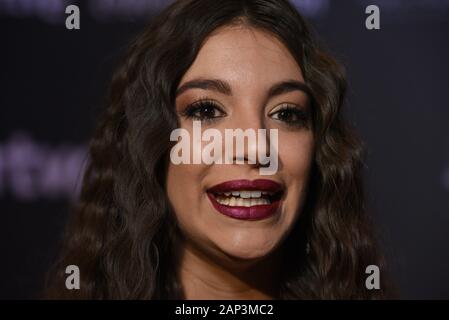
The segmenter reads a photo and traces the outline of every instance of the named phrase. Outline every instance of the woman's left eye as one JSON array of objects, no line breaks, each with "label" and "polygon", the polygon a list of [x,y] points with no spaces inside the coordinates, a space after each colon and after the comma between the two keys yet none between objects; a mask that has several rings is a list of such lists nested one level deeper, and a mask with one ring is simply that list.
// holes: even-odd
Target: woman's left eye
[{"label": "woman's left eye", "polygon": [[286,105],[288,106],[283,106],[270,113],[268,116],[275,120],[281,121],[285,123],[290,126],[296,127],[301,126],[306,126],[308,122],[308,113],[296,106],[292,106]]}]

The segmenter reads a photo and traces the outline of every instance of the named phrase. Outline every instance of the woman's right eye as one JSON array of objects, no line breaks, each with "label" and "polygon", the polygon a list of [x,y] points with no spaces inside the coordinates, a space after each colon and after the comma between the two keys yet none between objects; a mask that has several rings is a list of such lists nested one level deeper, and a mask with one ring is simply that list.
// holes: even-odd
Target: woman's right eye
[{"label": "woman's right eye", "polygon": [[226,115],[224,111],[219,107],[217,103],[211,100],[201,100],[190,105],[184,110],[183,115],[188,118],[195,120],[203,121],[204,122],[212,120],[216,118],[222,117]]}]

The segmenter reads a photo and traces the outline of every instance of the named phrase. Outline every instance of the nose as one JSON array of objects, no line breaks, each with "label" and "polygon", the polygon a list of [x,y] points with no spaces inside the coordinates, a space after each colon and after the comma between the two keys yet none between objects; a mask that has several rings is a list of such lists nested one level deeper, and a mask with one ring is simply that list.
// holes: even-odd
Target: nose
[{"label": "nose", "polygon": [[255,168],[267,168],[271,165],[270,164],[269,162],[263,163],[261,163],[260,158],[257,156],[255,160],[251,159],[246,155],[242,155],[244,156],[236,156],[233,158],[233,162],[239,164],[248,164],[254,167]]},{"label": "nose", "polygon": [[[234,119],[232,127],[233,134],[232,139],[229,139],[230,135],[227,136],[225,131],[225,144],[232,143],[232,158],[231,163],[240,164],[246,164],[256,168],[267,167],[271,164],[266,161],[261,161],[261,154],[265,160],[269,156],[270,144],[270,136],[267,132],[265,120],[263,116],[255,112],[247,112],[240,115]],[[230,146],[226,144],[225,148],[230,148]],[[228,155],[225,150],[226,155]]]}]

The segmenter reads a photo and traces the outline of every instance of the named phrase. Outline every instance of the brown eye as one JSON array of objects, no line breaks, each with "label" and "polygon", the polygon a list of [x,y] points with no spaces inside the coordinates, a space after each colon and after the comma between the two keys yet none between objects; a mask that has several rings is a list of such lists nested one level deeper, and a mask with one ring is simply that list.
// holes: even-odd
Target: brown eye
[{"label": "brown eye", "polygon": [[275,120],[281,121],[290,126],[303,126],[307,125],[308,119],[308,114],[304,111],[298,107],[292,106],[283,106],[270,114],[270,117]]},{"label": "brown eye", "polygon": [[201,100],[194,103],[187,107],[183,114],[187,117],[195,120],[206,121],[225,116],[225,114],[215,101],[208,100]]}]

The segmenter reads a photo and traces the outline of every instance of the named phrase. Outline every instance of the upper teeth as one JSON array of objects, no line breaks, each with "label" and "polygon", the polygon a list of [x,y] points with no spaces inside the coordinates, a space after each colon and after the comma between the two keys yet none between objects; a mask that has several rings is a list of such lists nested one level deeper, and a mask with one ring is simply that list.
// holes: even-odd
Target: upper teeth
[{"label": "upper teeth", "polygon": [[226,196],[232,196],[244,198],[259,198],[263,195],[265,195],[269,194],[269,192],[261,191],[258,190],[254,191],[249,191],[243,190],[241,191],[236,191],[220,193],[218,194],[223,194]]}]

